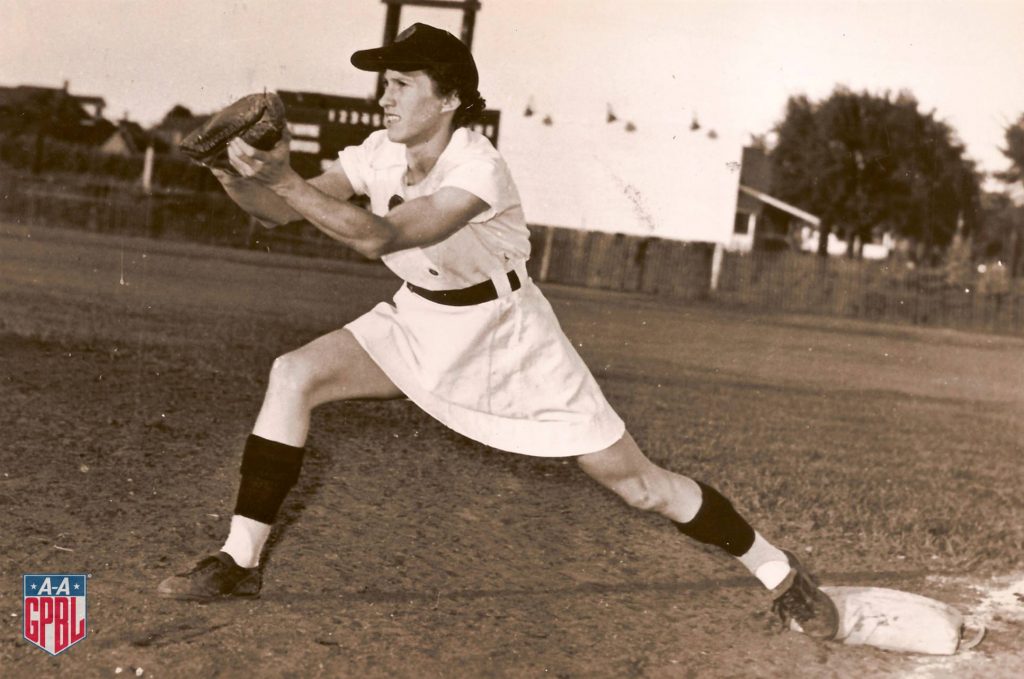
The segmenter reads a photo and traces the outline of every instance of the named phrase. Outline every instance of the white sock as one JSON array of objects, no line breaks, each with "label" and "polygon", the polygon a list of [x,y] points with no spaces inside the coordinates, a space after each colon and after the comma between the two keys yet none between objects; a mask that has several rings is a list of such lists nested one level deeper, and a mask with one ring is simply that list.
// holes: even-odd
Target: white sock
[{"label": "white sock", "polygon": [[789,562],[770,561],[757,568],[754,572],[755,577],[757,577],[767,589],[772,590],[782,583],[788,575],[791,569]]},{"label": "white sock", "polygon": [[260,555],[271,531],[271,525],[260,522],[250,518],[238,515],[233,515],[229,534],[225,543],[221,550],[231,556],[240,567],[247,568],[255,568],[259,563]]},{"label": "white sock", "polygon": [[766,540],[761,534],[755,531],[755,539],[749,550],[738,558],[759,581],[769,590],[774,589],[786,578],[790,571],[789,563],[785,554]]}]

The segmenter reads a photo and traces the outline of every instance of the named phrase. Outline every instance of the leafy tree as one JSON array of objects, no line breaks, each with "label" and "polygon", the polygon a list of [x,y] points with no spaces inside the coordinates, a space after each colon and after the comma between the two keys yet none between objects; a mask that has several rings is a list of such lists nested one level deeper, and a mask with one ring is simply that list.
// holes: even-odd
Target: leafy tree
[{"label": "leafy tree", "polygon": [[[998,259],[1004,262],[1011,276],[1024,275],[1024,206],[1014,204],[1010,190],[999,193],[983,194],[984,228],[978,239],[978,244],[982,249],[982,256],[987,260]],[[1006,147],[999,149],[1010,162],[1008,170],[995,173],[996,177],[1009,184],[1024,182],[1024,113],[1016,121],[1008,125],[1005,133]]]},{"label": "leafy tree", "polygon": [[163,119],[164,123],[178,119],[192,119],[194,115],[190,109],[181,104],[177,104],[169,110],[165,115]]},{"label": "leafy tree", "polygon": [[977,224],[980,177],[951,128],[946,123],[918,110],[918,103],[910,93],[874,95],[838,87],[825,101],[813,102],[803,95],[789,98],[783,120],[775,126],[777,139],[770,155],[773,166],[773,194],[816,214],[823,220],[819,254],[826,254],[827,234],[834,232],[848,242],[851,256],[855,240],[866,242],[886,231],[915,242],[926,253],[947,247],[959,229],[966,238]]},{"label": "leafy tree", "polygon": [[1022,113],[1018,120],[1007,127],[1005,135],[1007,147],[999,150],[1010,160],[1011,166],[1008,170],[997,175],[1001,180],[1011,183],[1024,180],[1024,113]]}]

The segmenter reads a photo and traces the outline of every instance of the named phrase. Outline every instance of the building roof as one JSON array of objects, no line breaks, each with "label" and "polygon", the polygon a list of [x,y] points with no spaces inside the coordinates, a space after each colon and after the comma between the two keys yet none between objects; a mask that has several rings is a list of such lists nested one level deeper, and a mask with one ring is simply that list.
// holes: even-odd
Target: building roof
[{"label": "building roof", "polygon": [[739,187],[740,192],[744,193],[766,204],[786,212],[816,227],[820,226],[820,218],[797,207],[785,202],[766,193],[742,184]]},{"label": "building roof", "polygon": [[762,148],[748,146],[743,148],[739,192],[794,216],[816,227],[820,225],[820,219],[816,216],[771,195],[773,174],[771,162],[768,155]]},{"label": "building roof", "polygon": [[27,105],[35,102],[46,101],[61,95],[67,96],[80,105],[92,105],[101,108],[105,107],[105,101],[102,97],[87,95],[76,95],[68,93],[66,89],[31,85],[20,85],[12,87],[0,85],[0,107],[10,107]]},{"label": "building roof", "polygon": [[126,149],[130,153],[143,153],[150,142],[151,137],[139,124],[132,121],[123,120],[118,123],[118,127],[115,133],[122,139]]}]

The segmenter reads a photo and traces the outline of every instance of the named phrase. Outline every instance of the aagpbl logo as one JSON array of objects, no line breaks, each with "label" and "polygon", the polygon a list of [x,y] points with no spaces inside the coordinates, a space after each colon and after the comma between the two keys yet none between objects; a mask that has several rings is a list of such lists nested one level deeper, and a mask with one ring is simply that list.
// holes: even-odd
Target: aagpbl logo
[{"label": "aagpbl logo", "polygon": [[55,656],[85,638],[87,630],[86,619],[86,592],[87,574],[27,574],[23,576],[24,590],[23,606],[24,638]]}]

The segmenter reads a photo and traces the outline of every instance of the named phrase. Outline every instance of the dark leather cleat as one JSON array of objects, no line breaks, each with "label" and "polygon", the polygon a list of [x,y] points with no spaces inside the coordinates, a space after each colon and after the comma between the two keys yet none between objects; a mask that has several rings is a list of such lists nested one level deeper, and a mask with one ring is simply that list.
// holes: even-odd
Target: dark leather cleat
[{"label": "dark leather cleat", "polygon": [[783,550],[790,564],[790,572],[786,579],[774,590],[778,593],[772,605],[772,610],[781,620],[785,628],[800,631],[813,638],[824,640],[834,639],[839,629],[839,616],[837,608],[831,598],[818,587],[816,581],[791,552]]},{"label": "dark leather cleat", "polygon": [[169,577],[160,583],[157,590],[160,597],[173,599],[204,602],[227,596],[244,597],[254,597],[259,594],[262,582],[262,576],[257,568],[243,568],[237,565],[231,556],[224,552],[218,552],[199,561],[191,570]]}]

